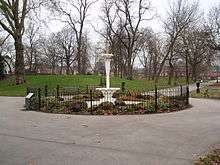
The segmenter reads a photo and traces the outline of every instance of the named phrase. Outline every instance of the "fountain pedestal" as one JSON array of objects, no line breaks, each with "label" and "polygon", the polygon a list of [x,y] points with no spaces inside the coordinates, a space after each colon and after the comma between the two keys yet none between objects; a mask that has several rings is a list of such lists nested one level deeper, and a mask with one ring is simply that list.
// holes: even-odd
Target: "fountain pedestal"
[{"label": "fountain pedestal", "polygon": [[101,102],[107,102],[107,101],[111,102],[115,102],[115,100],[117,99],[113,98],[113,94],[117,91],[121,89],[119,88],[95,88],[98,90],[102,92],[104,96],[105,97],[101,99]]},{"label": "fountain pedestal", "polygon": [[111,56],[112,58],[113,54],[104,54],[103,53],[102,58],[105,62],[106,79],[106,88],[95,88],[98,90],[102,92],[104,96],[104,97],[102,100],[101,98],[102,102],[110,101],[108,102],[114,102],[115,100],[116,99],[112,98],[113,94],[117,91],[121,89],[119,88],[110,88],[110,72],[111,66],[110,68]]}]

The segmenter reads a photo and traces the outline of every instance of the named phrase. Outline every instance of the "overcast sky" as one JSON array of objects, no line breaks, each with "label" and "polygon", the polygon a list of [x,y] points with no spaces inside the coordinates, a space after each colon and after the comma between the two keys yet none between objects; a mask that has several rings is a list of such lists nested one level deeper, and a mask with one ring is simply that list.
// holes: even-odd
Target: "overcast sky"
[{"label": "overcast sky", "polygon": [[[158,14],[160,17],[161,18],[156,18],[151,21],[145,22],[145,25],[152,27],[154,30],[154,31],[159,32],[163,29],[161,27],[161,23],[160,19],[163,19],[163,21],[166,17],[166,12],[169,8],[169,4],[171,0],[151,0],[152,6],[154,9]],[[87,20],[88,22],[87,26],[86,27],[86,31],[88,31],[91,39],[94,42],[99,40],[97,33],[96,33],[90,25],[91,24],[92,24],[99,29],[103,28],[102,27],[102,24],[99,19],[99,16],[102,14],[101,9],[102,0],[100,0],[95,4],[94,4],[90,10],[90,15]],[[203,10],[205,14],[207,14],[210,8],[215,5],[220,4],[220,0],[200,0],[200,8],[202,12]],[[56,32],[62,29],[63,25],[63,24],[57,21],[52,21],[52,22],[48,24],[49,28],[49,32]]]}]

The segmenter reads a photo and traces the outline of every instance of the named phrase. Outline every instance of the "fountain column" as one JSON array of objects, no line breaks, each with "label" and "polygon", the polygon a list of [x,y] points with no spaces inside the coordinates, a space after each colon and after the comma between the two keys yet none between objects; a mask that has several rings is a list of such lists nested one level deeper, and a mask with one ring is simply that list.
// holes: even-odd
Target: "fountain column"
[{"label": "fountain column", "polygon": [[115,100],[115,98],[112,98],[113,94],[114,93],[118,90],[120,90],[120,88],[111,88],[110,85],[110,69],[111,69],[110,65],[111,59],[113,55],[114,54],[103,54],[102,53],[101,58],[105,63],[106,79],[106,87],[104,88],[97,88],[95,89],[99,90],[103,93],[104,97],[104,98],[100,100],[100,103],[103,102],[107,101],[112,102],[116,101]]},{"label": "fountain column", "polygon": [[110,87],[110,68],[111,70],[110,65],[111,59],[110,58],[106,58],[105,60],[105,64],[106,78],[106,88],[109,89]]}]

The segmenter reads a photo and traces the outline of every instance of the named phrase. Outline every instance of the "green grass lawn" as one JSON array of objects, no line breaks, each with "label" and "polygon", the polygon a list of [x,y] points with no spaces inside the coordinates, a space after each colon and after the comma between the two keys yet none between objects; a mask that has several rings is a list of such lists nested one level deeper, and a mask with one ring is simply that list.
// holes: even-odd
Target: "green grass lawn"
[{"label": "green grass lawn", "polygon": [[[99,85],[100,83],[100,76],[92,75],[60,75],[28,75],[30,76],[25,76],[26,83],[22,85],[14,85],[14,78],[10,78],[0,81],[0,95],[3,96],[25,96],[27,87],[42,87],[48,84],[48,88],[51,89],[56,88],[56,87],[58,83],[61,87],[65,87],[78,86],[81,88],[86,88],[87,85]],[[121,87],[121,83],[124,81],[126,85],[126,89],[133,90],[150,90],[154,89],[155,86],[154,81],[144,80],[129,80],[123,79],[116,77],[112,77],[111,80],[111,87]],[[165,88],[169,87],[167,84],[167,78],[161,78],[158,84],[158,88]],[[181,85],[185,84],[185,80],[186,79],[182,78],[178,80],[177,85]]]}]

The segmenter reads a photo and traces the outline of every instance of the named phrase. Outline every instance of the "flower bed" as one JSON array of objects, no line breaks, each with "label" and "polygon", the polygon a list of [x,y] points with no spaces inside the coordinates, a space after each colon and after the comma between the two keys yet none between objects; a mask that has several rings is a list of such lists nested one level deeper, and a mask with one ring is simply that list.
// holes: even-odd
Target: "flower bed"
[{"label": "flower bed", "polygon": [[153,100],[154,99],[148,100],[146,100],[136,104],[126,104],[125,101],[117,99],[114,103],[110,102],[104,102],[96,106],[91,107],[89,108],[87,103],[86,100],[77,100],[77,99],[70,102],[71,101],[61,101],[56,99],[48,98],[42,102],[42,106],[39,111],[50,113],[69,114],[80,114],[107,115],[129,115],[142,114],[161,113],[165,113],[182,110],[187,108],[188,106],[183,101],[174,99],[173,98],[160,97],[156,106]]},{"label": "flower bed", "polygon": [[126,91],[127,92],[118,91],[113,94],[113,98],[104,97],[100,91],[93,90],[85,91],[78,91],[69,95],[65,91],[65,93],[60,90],[56,90],[55,94],[45,96],[39,95],[39,93],[35,94],[36,99],[35,100],[36,104],[38,108],[36,110],[48,113],[71,114],[84,114],[89,115],[87,114],[98,115],[129,115],[140,114],[163,113],[177,111],[185,109],[189,107],[188,102],[188,98],[186,95],[182,94],[178,96],[169,96],[169,92],[165,95],[157,91],[152,92]]}]

